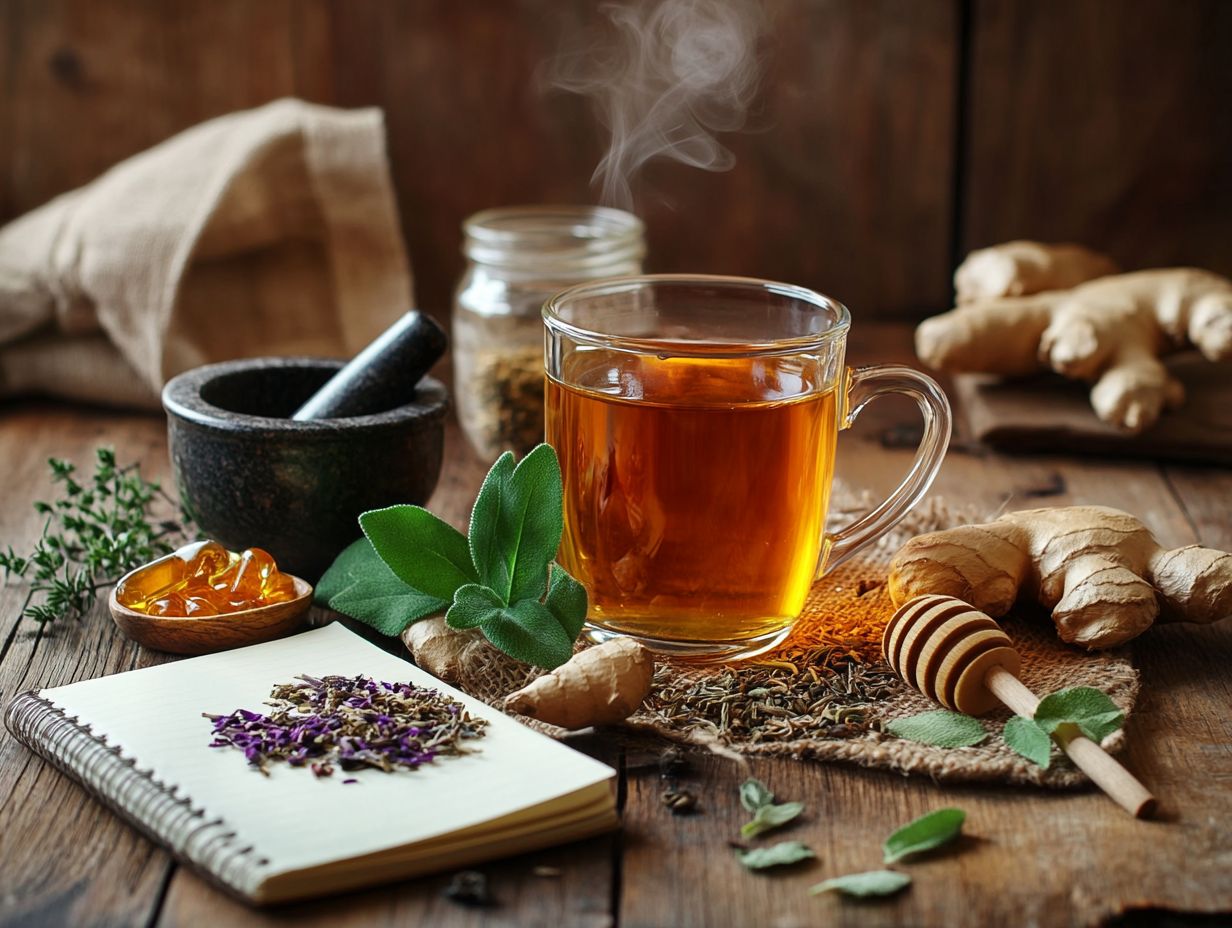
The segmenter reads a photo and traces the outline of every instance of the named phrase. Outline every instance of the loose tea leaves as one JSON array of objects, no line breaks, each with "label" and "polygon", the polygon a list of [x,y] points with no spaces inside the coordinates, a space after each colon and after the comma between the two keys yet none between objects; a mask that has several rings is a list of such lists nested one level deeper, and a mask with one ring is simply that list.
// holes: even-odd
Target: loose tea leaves
[{"label": "loose tea leaves", "polygon": [[884,863],[890,864],[910,855],[934,849],[951,841],[959,835],[965,819],[965,812],[956,808],[944,808],[925,815],[902,827],[889,836],[884,843]]},{"label": "loose tea leaves", "polygon": [[849,896],[862,897],[882,897],[894,894],[909,886],[912,880],[908,874],[887,870],[877,870],[847,875],[827,880],[812,887],[809,892],[814,895],[831,891],[837,891]]},{"label": "loose tea leaves", "polygon": [[987,739],[987,733],[979,721],[971,716],[943,709],[893,720],[886,725],[886,729],[896,737],[945,748],[953,748],[976,745]]},{"label": "loose tea leaves", "polygon": [[740,795],[742,804],[748,810],[754,813],[753,819],[744,825],[741,830],[742,837],[751,838],[784,825],[798,817],[803,811],[803,804],[799,802],[791,802],[779,804],[774,804],[774,794],[762,783],[755,779],[749,779],[740,786]]},{"label": "loose tea leaves", "polygon": [[459,702],[435,690],[406,683],[377,682],[365,676],[327,676],[322,678],[300,675],[295,682],[275,685],[271,691],[269,715],[240,708],[227,715],[205,715],[212,721],[213,737],[210,747],[231,747],[242,751],[249,764],[268,776],[268,763],[282,760],[294,767],[308,766],[318,778],[332,775],[334,764],[347,771],[369,768],[390,772],[399,769],[412,770],[439,757],[472,753],[463,743],[483,737],[487,721],[471,716]]},{"label": "loose tea leaves", "polygon": [[738,859],[748,869],[757,870],[789,865],[815,858],[815,853],[806,845],[798,841],[785,841],[771,846],[746,850],[737,850]]},{"label": "loose tea leaves", "polygon": [[516,465],[511,453],[503,454],[492,467],[478,494],[466,536],[421,507],[404,505],[366,512],[359,518],[366,537],[343,552],[320,581],[318,601],[389,634],[399,634],[411,623],[446,608],[446,622],[455,629],[478,628],[493,645],[520,661],[552,670],[568,660],[587,613],[587,591],[553,560],[563,531],[561,469],[553,448],[540,444]]}]

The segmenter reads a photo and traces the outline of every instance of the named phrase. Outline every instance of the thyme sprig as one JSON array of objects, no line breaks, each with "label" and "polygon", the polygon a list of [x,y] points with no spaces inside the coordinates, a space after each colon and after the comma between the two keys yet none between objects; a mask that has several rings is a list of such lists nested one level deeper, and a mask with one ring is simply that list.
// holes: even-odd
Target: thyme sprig
[{"label": "thyme sprig", "polygon": [[48,460],[52,481],[60,490],[59,499],[34,502],[35,510],[46,517],[40,538],[29,553],[21,556],[10,546],[0,554],[0,568],[4,569],[6,583],[15,577],[31,580],[21,616],[43,624],[61,619],[80,619],[95,603],[99,591],[112,585],[127,572],[173,550],[166,538],[185,535],[183,521],[156,519],[151,510],[158,500],[176,507],[157,482],[144,480],[136,463],[119,468],[113,448],[97,448],[93,476],[79,481],[74,464],[54,457]]}]

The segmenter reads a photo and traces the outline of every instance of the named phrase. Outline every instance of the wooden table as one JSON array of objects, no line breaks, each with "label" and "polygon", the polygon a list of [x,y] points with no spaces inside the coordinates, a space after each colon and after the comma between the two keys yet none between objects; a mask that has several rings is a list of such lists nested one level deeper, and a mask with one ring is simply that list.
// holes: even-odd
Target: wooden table
[{"label": "wooden table", "polygon": [[[779,760],[753,760],[747,772],[766,780],[781,797],[804,800],[808,811],[784,836],[807,841],[819,854],[816,863],[773,876],[744,872],[726,846],[746,817],[737,801],[736,786],[747,774],[729,760],[695,757],[689,785],[702,796],[700,814],[676,818],[661,804],[658,771],[601,733],[578,740],[577,745],[621,769],[620,796],[625,824],[621,833],[485,866],[498,903],[489,910],[465,909],[441,897],[442,876],[268,912],[254,912],[218,893],[91,800],[82,790],[0,732],[0,919],[20,925],[415,925],[640,926],[973,925],[1088,925],[1126,913],[1115,924],[1229,924],[1232,899],[1232,621],[1221,626],[1160,628],[1147,633],[1134,646],[1144,682],[1125,761],[1165,803],[1161,822],[1135,822],[1097,792],[1058,793],[1006,787],[941,788],[927,781],[841,766]],[[992,513],[1004,505],[1099,503],[1133,509],[1168,547],[1193,542],[1232,550],[1232,473],[1222,470],[1060,457],[1006,458],[965,447],[960,435],[933,492]],[[157,476],[167,472],[162,419],[32,402],[0,408],[0,466],[7,482],[0,504],[0,541],[20,547],[34,538],[41,524],[28,502],[48,493],[45,460],[51,454],[87,464],[96,445],[107,443]],[[15,617],[23,595],[13,589],[0,596],[0,696],[168,661],[121,638],[101,610],[79,623],[44,631]],[[911,864],[915,886],[892,900],[868,904],[807,895],[807,887],[829,876],[878,867],[881,839],[901,823],[944,804],[967,810],[968,833],[956,850]],[[839,474],[849,482],[882,492],[896,481],[911,457],[898,440],[915,422],[911,409],[890,400],[870,408],[841,442]],[[431,507],[462,527],[484,469],[451,430],[445,471]],[[905,326],[857,328],[850,355],[858,363],[911,358]],[[535,867],[559,868],[558,876],[535,876]]]}]

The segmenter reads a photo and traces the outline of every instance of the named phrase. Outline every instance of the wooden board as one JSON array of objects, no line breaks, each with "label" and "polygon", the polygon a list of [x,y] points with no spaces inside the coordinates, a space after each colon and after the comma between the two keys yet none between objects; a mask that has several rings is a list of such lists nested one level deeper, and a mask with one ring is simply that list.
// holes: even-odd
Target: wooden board
[{"label": "wooden board", "polygon": [[[421,306],[444,320],[462,267],[460,223],[475,210],[520,203],[593,202],[598,195],[590,180],[607,140],[586,99],[544,88],[543,68],[568,36],[607,19],[595,0],[505,0],[476,4],[447,0],[261,0],[182,0],[160,3],[126,0],[0,0],[0,222],[6,221],[200,120],[288,95],[344,107],[381,106],[385,114],[393,180]],[[947,300],[955,135],[957,0],[832,0],[774,0],[766,50],[767,76],[746,132],[725,137],[737,158],[735,169],[722,175],[671,164],[654,168],[640,206],[649,227],[649,270],[753,274],[817,287],[867,316],[912,313]]]},{"label": "wooden board", "polygon": [[1080,242],[1111,254],[1128,270],[1188,264],[1232,275],[1232,251],[1227,247],[1229,218],[1232,214],[1232,120],[1227,109],[1232,87],[1226,52],[1232,41],[1232,5],[1223,0],[1067,0],[971,0],[970,9],[959,242],[962,252],[1015,238]]},{"label": "wooden board", "polygon": [[1179,409],[1168,410],[1150,430],[1135,436],[1098,419],[1090,406],[1087,386],[1055,376],[1025,381],[1006,381],[982,375],[959,375],[954,378],[954,392],[973,439],[1008,452],[1062,451],[1154,459],[1232,464],[1232,363],[1211,364],[1194,353],[1170,359],[1168,368],[1186,387],[1186,402]]},{"label": "wooden board", "polygon": [[[486,866],[498,903],[489,910],[464,909],[439,897],[445,878],[433,877],[271,912],[252,912],[217,894],[95,804],[75,785],[0,735],[0,924],[28,926],[94,925],[395,926],[623,926],[993,925],[1086,926],[1128,912],[1119,925],[1148,925],[1166,908],[1169,925],[1225,925],[1232,916],[1232,699],[1232,623],[1202,628],[1176,626],[1149,631],[1133,649],[1143,675],[1142,703],[1134,718],[1127,763],[1163,800],[1167,814],[1160,822],[1135,822],[1097,793],[987,787],[946,788],[885,773],[783,760],[755,760],[746,768],[721,758],[698,757],[683,784],[699,793],[702,809],[693,817],[674,817],[660,802],[662,780],[620,739],[604,733],[578,743],[582,749],[622,766],[623,833]],[[946,462],[935,492],[981,513],[1042,503],[1091,503],[1131,506],[1170,547],[1196,541],[1232,548],[1232,473],[1216,469],[1043,455],[1028,458],[954,453]],[[0,539],[20,547],[36,535],[40,522],[27,503],[48,493],[43,460],[52,453],[85,463],[96,443],[115,444],[123,460],[139,459],[155,475],[167,469],[162,419],[35,404],[0,406],[0,455],[8,482],[0,504]],[[0,699],[23,687],[64,682],[166,659],[134,648],[117,636],[101,612],[75,625],[44,634],[15,619],[20,590],[0,592]],[[808,895],[808,887],[831,875],[880,866],[880,843],[890,830],[914,816],[948,804],[968,811],[968,835],[956,849],[908,864],[915,886],[892,900],[864,905]],[[820,859],[777,875],[743,872],[727,846],[746,817],[737,800],[738,784],[750,774],[763,778],[784,798],[804,801],[807,813],[781,836],[811,844]],[[840,440],[838,471],[845,481],[881,494],[910,466],[911,450],[886,446],[884,439],[914,427],[914,413],[904,404],[877,401]],[[484,470],[450,427],[446,472],[430,507],[462,526]],[[852,362],[896,362],[910,359],[909,331],[860,325],[853,336]],[[535,876],[537,865],[557,868],[557,876]]]}]

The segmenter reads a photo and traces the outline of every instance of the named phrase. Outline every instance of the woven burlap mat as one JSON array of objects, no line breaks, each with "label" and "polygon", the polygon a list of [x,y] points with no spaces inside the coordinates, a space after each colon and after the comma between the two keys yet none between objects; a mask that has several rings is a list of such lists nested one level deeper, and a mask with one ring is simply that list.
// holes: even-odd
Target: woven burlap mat
[{"label": "woven burlap mat", "polygon": [[[649,698],[623,726],[678,742],[703,745],[721,753],[843,761],[951,782],[995,781],[1063,788],[1086,783],[1086,777],[1058,752],[1046,771],[1010,750],[1000,736],[1008,710],[980,719],[990,737],[973,747],[943,749],[898,738],[883,730],[893,720],[936,709],[937,705],[897,679],[879,655],[881,631],[894,610],[885,584],[890,557],[906,539],[921,532],[982,519],[985,514],[957,511],[936,500],[915,512],[868,553],[839,567],[815,585],[790,639],[772,654],[731,666],[660,662]],[[1134,707],[1140,681],[1126,648],[1090,653],[1061,643],[1046,613],[1011,615],[1001,621],[1022,656],[1022,681],[1040,696],[1066,687],[1091,686],[1106,692],[1129,717]],[[460,688],[497,707],[506,695],[537,675],[486,646],[477,649]],[[863,500],[839,487],[833,520],[849,521],[851,512],[866,508]],[[1124,745],[1123,731],[1104,742],[1113,753]],[[560,738],[566,732],[526,719],[539,730]]]}]

